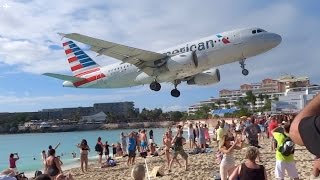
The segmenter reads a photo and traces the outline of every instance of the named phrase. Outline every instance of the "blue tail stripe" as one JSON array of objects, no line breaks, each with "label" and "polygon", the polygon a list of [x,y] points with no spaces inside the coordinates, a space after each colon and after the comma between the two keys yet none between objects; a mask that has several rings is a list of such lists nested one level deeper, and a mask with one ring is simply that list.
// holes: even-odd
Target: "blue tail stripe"
[{"label": "blue tail stripe", "polygon": [[86,63],[83,63],[82,65],[83,67],[87,67],[90,66],[95,65],[97,64],[93,61],[90,62]]},{"label": "blue tail stripe", "polygon": [[82,50],[78,47],[74,48],[71,48],[73,52],[79,51]]},{"label": "blue tail stripe", "polygon": [[79,61],[81,64],[89,62],[93,62],[93,60],[89,58],[87,58],[83,59],[79,60]]},{"label": "blue tail stripe", "polygon": [[82,51],[79,51],[77,52],[73,51],[76,56],[82,55],[86,54]]},{"label": "blue tail stripe", "polygon": [[78,55],[77,57],[78,59],[91,58],[85,54],[81,55]]},{"label": "blue tail stripe", "polygon": [[73,48],[78,47],[74,44],[69,44],[70,49],[71,48]]}]

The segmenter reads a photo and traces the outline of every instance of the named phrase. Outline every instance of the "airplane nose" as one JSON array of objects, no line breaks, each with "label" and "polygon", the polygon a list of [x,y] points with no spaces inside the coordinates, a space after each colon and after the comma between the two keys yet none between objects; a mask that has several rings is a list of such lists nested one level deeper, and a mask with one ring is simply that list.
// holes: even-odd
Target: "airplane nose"
[{"label": "airplane nose", "polygon": [[279,45],[281,43],[282,39],[282,37],[280,35],[276,34],[274,34],[273,37],[273,41],[275,44],[275,46]]}]

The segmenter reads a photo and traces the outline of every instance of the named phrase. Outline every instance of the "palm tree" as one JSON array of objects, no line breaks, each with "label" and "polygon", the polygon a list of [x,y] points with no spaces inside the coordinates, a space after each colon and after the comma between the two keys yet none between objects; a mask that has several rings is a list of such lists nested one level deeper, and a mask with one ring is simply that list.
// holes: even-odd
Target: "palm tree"
[{"label": "palm tree", "polygon": [[248,102],[250,102],[254,110],[254,106],[256,105],[256,97],[253,93],[252,91],[247,91],[246,94],[246,98]]}]

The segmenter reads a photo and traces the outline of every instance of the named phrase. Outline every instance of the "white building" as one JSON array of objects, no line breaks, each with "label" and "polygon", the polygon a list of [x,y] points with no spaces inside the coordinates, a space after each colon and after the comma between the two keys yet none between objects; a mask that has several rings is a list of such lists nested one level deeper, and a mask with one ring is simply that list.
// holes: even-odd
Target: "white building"
[{"label": "white building", "polygon": [[303,87],[287,89],[284,96],[280,96],[278,102],[272,102],[272,106],[271,110],[273,111],[290,112],[298,112],[303,109],[308,102],[313,99],[313,97],[317,95],[320,91],[320,86],[313,86],[311,87]]},{"label": "white building", "polygon": [[106,121],[107,115],[102,111],[98,113],[90,116],[82,116],[82,119],[81,117],[80,122],[85,123],[100,124],[104,123]]}]

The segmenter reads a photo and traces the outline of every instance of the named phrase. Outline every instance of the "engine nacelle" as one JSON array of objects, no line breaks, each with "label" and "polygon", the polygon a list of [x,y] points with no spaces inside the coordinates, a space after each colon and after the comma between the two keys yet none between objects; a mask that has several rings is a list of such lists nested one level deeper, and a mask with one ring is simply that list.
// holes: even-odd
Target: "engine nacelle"
[{"label": "engine nacelle", "polygon": [[211,84],[218,83],[220,80],[220,74],[219,69],[214,68],[209,70],[208,70],[198,74],[192,77],[192,79],[188,80],[187,83],[189,85],[198,85],[202,86]]},{"label": "engine nacelle", "polygon": [[173,72],[177,71],[181,71],[188,70],[194,68],[196,68],[198,65],[198,60],[197,55],[195,51],[191,52],[190,52],[177,55],[169,58],[166,64],[166,67],[170,70],[168,71],[173,71]]}]

